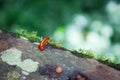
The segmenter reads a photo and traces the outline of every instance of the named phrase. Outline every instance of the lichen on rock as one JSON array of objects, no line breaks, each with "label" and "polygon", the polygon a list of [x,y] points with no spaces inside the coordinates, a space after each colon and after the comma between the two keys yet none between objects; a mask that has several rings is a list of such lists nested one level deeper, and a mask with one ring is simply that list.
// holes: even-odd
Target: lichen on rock
[{"label": "lichen on rock", "polygon": [[17,65],[21,64],[21,53],[22,55],[21,51],[17,50],[19,49],[13,48],[11,48],[3,52],[0,53],[2,53],[1,58],[4,62],[6,62],[10,65]]},{"label": "lichen on rock", "polygon": [[19,65],[22,69],[28,72],[35,72],[37,70],[38,66],[39,63],[34,61],[30,59],[27,59],[23,61],[21,65]]},{"label": "lichen on rock", "polygon": [[19,50],[15,48],[12,48],[7,50],[3,52],[0,53],[2,54],[1,57],[2,60],[10,65],[15,65],[28,72],[35,72],[37,70],[38,66],[39,63],[35,61],[34,61],[31,59],[26,59],[22,62],[21,58],[22,52]]},{"label": "lichen on rock", "polygon": [[7,75],[7,80],[18,80],[19,76],[20,78],[20,73],[16,71],[11,71],[13,72],[9,72]]}]

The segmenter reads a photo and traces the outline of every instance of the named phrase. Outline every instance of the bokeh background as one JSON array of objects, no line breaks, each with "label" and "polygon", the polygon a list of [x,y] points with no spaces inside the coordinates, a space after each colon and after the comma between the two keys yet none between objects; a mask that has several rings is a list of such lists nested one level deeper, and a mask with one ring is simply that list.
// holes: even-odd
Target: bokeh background
[{"label": "bokeh background", "polygon": [[37,31],[37,35],[40,36],[44,36],[48,35],[49,36],[55,41],[62,43],[63,46],[69,49],[73,50],[86,49],[90,49],[94,51],[94,56],[104,55],[106,57],[114,61],[116,61],[120,63],[120,0],[0,0],[0,28],[8,31],[15,32],[18,30],[23,29],[29,31],[27,32]]}]

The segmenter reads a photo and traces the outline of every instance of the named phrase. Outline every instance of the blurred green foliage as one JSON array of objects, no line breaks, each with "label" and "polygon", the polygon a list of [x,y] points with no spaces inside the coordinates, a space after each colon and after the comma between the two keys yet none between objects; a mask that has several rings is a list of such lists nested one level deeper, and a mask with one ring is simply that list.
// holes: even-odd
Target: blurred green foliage
[{"label": "blurred green foliage", "polygon": [[0,3],[0,28],[13,31],[17,29],[19,30],[20,28],[27,29],[29,31],[37,31],[39,36],[44,36],[49,34],[50,36],[54,33],[53,32],[57,27],[62,26],[64,27],[66,24],[70,22],[74,15],[74,14],[79,13],[86,13],[90,15],[94,13],[102,13],[101,16],[104,12],[104,8],[106,4],[109,0],[100,1],[100,0],[80,0],[1,0]]},{"label": "blurred green foliage", "polygon": [[[49,36],[52,36],[54,31],[56,30],[56,28],[60,26],[65,27],[66,25],[66,24],[70,23],[76,13],[81,13],[86,14],[91,17],[89,18],[99,19],[103,19],[103,21],[108,22],[110,22],[109,24],[111,24],[116,27],[113,28],[113,31],[114,29],[113,35],[111,38],[112,41],[115,42],[120,42],[120,36],[116,36],[114,35],[120,34],[120,29],[118,29],[118,27],[120,24],[116,24],[115,22],[112,22],[111,23],[112,18],[109,18],[109,16],[105,9],[107,4],[110,0],[102,0],[104,1],[98,0],[0,0],[0,28],[2,28],[8,30],[14,31],[17,29],[21,29],[19,28],[25,29],[29,31],[37,31],[39,36],[44,36],[49,34]],[[120,2],[120,0],[114,0],[118,3]]]}]

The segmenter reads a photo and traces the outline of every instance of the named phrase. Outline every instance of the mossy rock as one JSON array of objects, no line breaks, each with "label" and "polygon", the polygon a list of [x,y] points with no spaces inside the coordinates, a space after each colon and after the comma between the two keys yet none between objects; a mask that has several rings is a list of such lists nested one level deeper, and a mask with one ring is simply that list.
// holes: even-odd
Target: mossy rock
[{"label": "mossy rock", "polygon": [[[17,71],[19,74],[19,79],[17,76],[16,80],[23,80],[23,78],[27,80],[33,80],[31,79],[37,80],[41,80],[41,77],[44,80],[44,79],[49,78],[55,78],[59,80],[67,80],[68,77],[73,78],[74,78],[76,72],[80,73],[84,75],[84,77],[86,77],[91,80],[120,80],[120,71],[117,70],[106,65],[101,63],[94,59],[85,57],[78,57],[74,55],[73,54],[72,52],[66,49],[62,48],[58,48],[54,46],[48,45],[45,46],[45,50],[44,51],[40,51],[37,44],[34,44],[34,42],[31,42],[28,40],[13,36],[12,34],[2,31],[1,35],[3,36],[0,39],[0,43],[3,39],[6,42],[8,47],[4,47],[4,49],[0,51],[0,61],[1,65],[0,67],[1,69],[0,74],[6,74],[1,76],[0,77],[1,80],[6,80],[7,78],[7,74],[14,72],[12,71]],[[23,61],[27,59],[32,59],[30,60],[35,61],[39,63],[37,70],[34,72],[26,72],[28,75],[22,73],[22,71],[25,71],[19,66],[15,65],[11,65],[5,62],[1,59],[1,56],[5,53],[2,51],[5,51],[9,49],[13,48],[13,47],[20,51],[21,51],[22,55],[21,56],[21,61]],[[39,67],[44,67],[46,64],[53,65],[61,66],[63,70],[62,73],[58,74],[54,74],[56,75],[58,76],[54,77],[53,74],[49,73],[50,74],[44,73],[45,74],[40,74],[39,69]],[[53,68],[53,73],[54,73],[54,69]],[[48,76],[51,75],[52,77]],[[7,67],[4,66],[6,65]]]}]

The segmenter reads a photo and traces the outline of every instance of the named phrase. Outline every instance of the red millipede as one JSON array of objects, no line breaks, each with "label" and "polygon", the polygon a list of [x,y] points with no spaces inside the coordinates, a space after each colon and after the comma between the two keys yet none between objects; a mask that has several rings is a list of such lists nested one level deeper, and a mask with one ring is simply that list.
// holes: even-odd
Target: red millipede
[{"label": "red millipede", "polygon": [[49,39],[49,36],[46,36],[41,42],[38,46],[38,48],[42,51],[43,51],[45,46],[47,43]]}]

